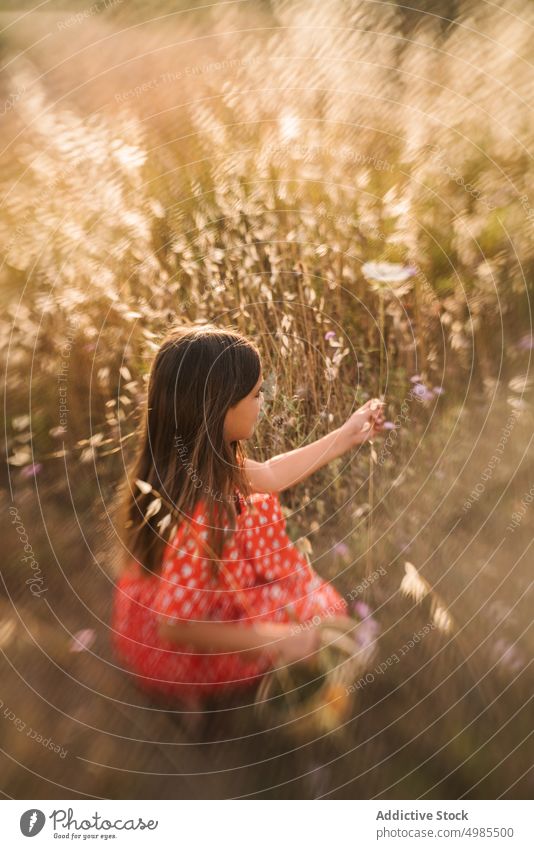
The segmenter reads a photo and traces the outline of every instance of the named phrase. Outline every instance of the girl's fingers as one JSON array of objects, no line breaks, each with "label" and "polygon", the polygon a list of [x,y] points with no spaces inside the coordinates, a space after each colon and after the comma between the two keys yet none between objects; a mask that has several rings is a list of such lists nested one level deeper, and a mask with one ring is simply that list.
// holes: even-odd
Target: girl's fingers
[{"label": "girl's fingers", "polygon": [[331,615],[322,621],[329,626],[336,628],[336,627],[344,630],[353,630],[357,624],[355,620],[347,616],[337,615]]},{"label": "girl's fingers", "polygon": [[373,410],[377,410],[384,406],[385,402],[380,399],[375,397],[376,398],[371,398],[366,401],[360,408],[360,410],[369,409]]}]

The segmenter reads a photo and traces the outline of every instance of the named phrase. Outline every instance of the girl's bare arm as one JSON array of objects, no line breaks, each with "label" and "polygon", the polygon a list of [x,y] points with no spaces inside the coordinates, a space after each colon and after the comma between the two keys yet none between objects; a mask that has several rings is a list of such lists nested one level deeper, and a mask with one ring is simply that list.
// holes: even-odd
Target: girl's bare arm
[{"label": "girl's bare arm", "polygon": [[370,399],[349,418],[343,425],[310,444],[276,456],[264,462],[259,462],[246,458],[244,462],[244,470],[255,492],[279,492],[298,483],[322,467],[362,442],[380,432],[383,422],[382,402],[377,399]]},{"label": "girl's bare arm", "polygon": [[251,657],[270,652],[274,657],[280,651],[281,645],[290,635],[290,627],[282,623],[266,622],[255,623],[245,627],[232,623],[225,622],[195,621],[174,621],[161,621],[159,625],[159,635],[163,638],[181,644],[188,644],[203,652],[243,652],[243,659],[247,655]]},{"label": "girl's bare arm", "polygon": [[265,462],[259,462],[246,458],[244,462],[244,469],[254,491],[261,492],[279,492],[292,486],[304,479],[320,468],[344,453],[349,446],[338,428],[310,444],[273,457]]},{"label": "girl's bare arm", "polygon": [[181,621],[175,620],[169,621],[162,621],[159,626],[160,636],[177,643],[187,643],[194,646],[197,650],[206,652],[215,651],[223,652],[230,651],[247,651],[253,654],[265,648],[268,642],[265,635],[260,635],[255,627],[246,628],[227,622],[192,622],[185,620]]}]

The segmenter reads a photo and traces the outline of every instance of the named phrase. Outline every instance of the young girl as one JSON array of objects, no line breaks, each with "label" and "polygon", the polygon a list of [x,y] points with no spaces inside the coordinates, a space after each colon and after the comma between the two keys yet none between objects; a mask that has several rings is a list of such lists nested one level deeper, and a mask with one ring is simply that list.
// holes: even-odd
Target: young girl
[{"label": "young girl", "polygon": [[334,612],[346,622],[346,603],[333,586],[322,580],[287,536],[278,493],[304,479],[321,467],[382,430],[383,412],[378,399],[368,401],[337,429],[310,444],[258,463],[244,455],[243,441],[252,438],[262,403],[262,369],[258,348],[238,332],[209,325],[176,328],[165,339],[152,365],[140,448],[122,502],[121,534],[125,552],[123,571],[116,584],[113,603],[112,638],[116,655],[143,690],[194,706],[216,694],[255,689],[267,669],[301,660],[311,661],[318,646],[318,629],[309,623]]}]

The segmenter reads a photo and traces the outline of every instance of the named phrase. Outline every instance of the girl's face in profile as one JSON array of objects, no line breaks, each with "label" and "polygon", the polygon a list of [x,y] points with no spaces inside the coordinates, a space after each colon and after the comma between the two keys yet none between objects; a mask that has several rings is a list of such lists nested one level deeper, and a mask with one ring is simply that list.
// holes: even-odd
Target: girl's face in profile
[{"label": "girl's face in profile", "polygon": [[226,414],[224,424],[224,439],[229,442],[237,440],[242,440],[251,438],[258,418],[263,400],[263,393],[261,388],[263,383],[263,374],[260,374],[260,378],[251,392],[243,398],[234,406],[229,408]]}]

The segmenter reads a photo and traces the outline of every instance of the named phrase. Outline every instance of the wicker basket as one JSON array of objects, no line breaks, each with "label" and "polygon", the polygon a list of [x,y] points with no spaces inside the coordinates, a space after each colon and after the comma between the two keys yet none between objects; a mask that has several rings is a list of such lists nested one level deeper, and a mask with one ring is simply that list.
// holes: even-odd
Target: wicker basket
[{"label": "wicker basket", "polygon": [[256,715],[264,726],[278,730],[301,742],[309,742],[326,733],[337,733],[353,714],[356,688],[350,686],[368,670],[376,652],[375,644],[358,645],[357,638],[358,621],[354,621],[354,629],[350,631],[337,620],[323,620],[317,627],[320,633],[320,647],[312,663],[301,662],[274,669],[264,677],[256,693],[255,704]]}]

